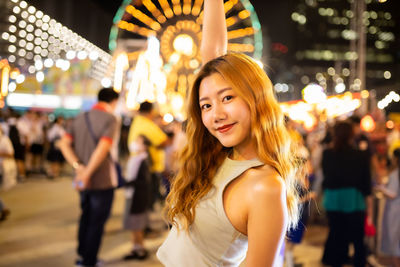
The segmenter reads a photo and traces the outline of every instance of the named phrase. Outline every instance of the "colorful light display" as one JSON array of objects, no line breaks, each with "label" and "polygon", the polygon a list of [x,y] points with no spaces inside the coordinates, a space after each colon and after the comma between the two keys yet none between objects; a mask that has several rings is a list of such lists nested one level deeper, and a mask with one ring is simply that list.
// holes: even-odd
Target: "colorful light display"
[{"label": "colorful light display", "polygon": [[[130,0],[125,0],[121,6],[114,18],[114,25],[111,29],[109,47],[112,51],[116,49],[119,38],[128,32],[144,37],[155,36],[160,42],[160,55],[163,61],[162,69],[166,72],[167,78],[166,95],[178,93],[183,99],[194,78],[194,72],[201,66],[201,58],[199,49],[201,38],[201,27],[203,16],[202,8],[203,0],[174,0],[170,2],[166,0],[151,1],[147,0],[137,1],[134,6]],[[262,54],[262,36],[261,27],[253,7],[248,0],[228,0],[224,4],[228,29],[228,51],[244,52],[259,61]],[[141,53],[135,53],[136,57]]]}]

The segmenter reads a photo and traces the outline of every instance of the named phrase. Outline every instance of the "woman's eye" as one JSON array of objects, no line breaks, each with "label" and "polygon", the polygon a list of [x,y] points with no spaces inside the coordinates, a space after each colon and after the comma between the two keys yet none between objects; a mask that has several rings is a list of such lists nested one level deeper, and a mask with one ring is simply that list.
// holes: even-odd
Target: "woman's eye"
[{"label": "woman's eye", "polygon": [[204,104],[200,106],[202,107],[201,108],[202,110],[210,108],[212,106],[209,104]]},{"label": "woman's eye", "polygon": [[223,99],[224,101],[228,101],[234,98],[232,97],[234,96],[229,95],[227,97],[226,95]]}]

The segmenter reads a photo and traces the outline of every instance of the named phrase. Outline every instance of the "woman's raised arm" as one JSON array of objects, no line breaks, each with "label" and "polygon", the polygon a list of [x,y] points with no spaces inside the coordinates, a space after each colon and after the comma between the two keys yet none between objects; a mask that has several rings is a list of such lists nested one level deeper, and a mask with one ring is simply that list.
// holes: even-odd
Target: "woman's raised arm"
[{"label": "woman's raised arm", "polygon": [[226,25],[225,16],[224,5],[223,0],[204,0],[204,12],[202,34],[201,48],[202,64],[204,65],[209,61],[215,58],[227,54],[227,29]]}]

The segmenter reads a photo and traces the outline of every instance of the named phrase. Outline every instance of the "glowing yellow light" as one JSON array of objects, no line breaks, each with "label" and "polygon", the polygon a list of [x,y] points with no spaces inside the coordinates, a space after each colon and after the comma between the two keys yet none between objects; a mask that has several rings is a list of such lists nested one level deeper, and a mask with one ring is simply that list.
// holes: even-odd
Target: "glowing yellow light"
[{"label": "glowing yellow light", "polygon": [[376,125],[374,119],[369,115],[367,115],[362,118],[360,123],[361,129],[367,132],[371,132],[375,129]]},{"label": "glowing yellow light", "polygon": [[193,59],[189,61],[189,67],[193,69],[195,69],[199,67],[199,61],[195,60],[197,59]]},{"label": "glowing yellow light", "polygon": [[188,84],[189,88],[192,86],[194,81],[196,77],[194,74],[190,74],[187,76]]},{"label": "glowing yellow light", "polygon": [[389,129],[393,129],[394,127],[394,122],[392,120],[388,120],[386,123],[386,127]]},{"label": "glowing yellow light", "polygon": [[15,80],[18,76],[20,73],[19,69],[13,69],[10,73],[10,78]]},{"label": "glowing yellow light", "polygon": [[176,16],[177,14],[177,16],[181,15],[182,11],[181,5],[180,4],[180,0],[172,0],[173,8],[173,10]]},{"label": "glowing yellow light", "polygon": [[175,94],[172,96],[171,105],[172,109],[175,111],[179,111],[183,108],[184,102],[183,97],[179,94]]},{"label": "glowing yellow light", "polygon": [[114,78],[114,90],[117,92],[121,92],[123,80],[123,76],[124,72],[129,66],[128,57],[126,53],[122,53],[117,56],[115,69]]},{"label": "glowing yellow light", "polygon": [[229,31],[228,34],[228,39],[233,39],[242,37],[247,36],[255,33],[254,29],[252,27],[248,27],[248,28],[241,29]]},{"label": "glowing yellow light", "polygon": [[133,90],[129,90],[127,94],[126,101],[126,105],[128,109],[133,110],[131,109],[136,109],[136,111],[139,107],[139,103],[137,102],[136,101],[136,95],[134,91]]},{"label": "glowing yellow light", "polygon": [[130,5],[126,7],[126,11],[133,16],[145,24],[150,25],[150,27],[154,30],[159,30],[161,27],[161,25],[152,19],[142,12],[131,5]]},{"label": "glowing yellow light", "polygon": [[148,101],[153,102],[157,100],[161,105],[166,102],[165,90],[167,82],[167,78],[164,72],[161,68],[163,64],[162,60],[159,54],[160,44],[156,37],[149,37],[147,49],[145,52],[141,52],[137,60],[136,66],[132,74],[127,96],[127,105],[129,109],[133,108],[135,102],[139,102]]},{"label": "glowing yellow light", "polygon": [[167,20],[166,19],[165,16],[161,13],[151,0],[143,0],[142,2],[144,5],[152,14],[157,20],[158,22],[163,23]]},{"label": "glowing yellow light", "polygon": [[227,27],[229,27],[233,25],[237,22],[237,18],[233,16],[231,17],[230,17],[226,19],[226,23]]},{"label": "glowing yellow light", "polygon": [[191,0],[184,0],[183,9],[183,13],[186,15],[190,14],[191,10]]},{"label": "glowing yellow light", "polygon": [[231,8],[232,10],[233,6],[237,4],[238,0],[230,0],[226,2],[225,1],[224,5],[225,15]]},{"label": "glowing yellow light", "polygon": [[326,101],[326,95],[323,91],[323,88],[319,85],[315,84],[308,84],[302,91],[304,101],[310,104],[315,104],[323,102],[325,99]]},{"label": "glowing yellow light", "polygon": [[346,100],[350,100],[354,97],[353,96],[351,92],[345,92],[343,96],[344,99]]},{"label": "glowing yellow light", "polygon": [[157,102],[160,104],[165,104],[167,100],[167,98],[165,94],[166,93],[161,93],[157,95]]},{"label": "glowing yellow light", "polygon": [[142,35],[147,37],[151,35],[155,35],[155,31],[147,29],[147,28],[137,26],[137,25],[124,21],[120,21],[118,24],[118,27],[122,29]]},{"label": "glowing yellow light", "polygon": [[127,54],[129,62],[130,61],[137,60],[137,59],[139,55],[142,51],[135,51]]},{"label": "glowing yellow light", "polygon": [[178,89],[183,92],[186,92],[187,86],[187,80],[186,75],[182,74],[180,76],[179,74],[178,85]]},{"label": "glowing yellow light", "polygon": [[176,64],[180,59],[180,54],[175,52],[175,53],[172,54],[169,59],[169,62]]},{"label": "glowing yellow light", "polygon": [[166,123],[170,123],[172,122],[174,118],[172,114],[168,113],[164,115],[163,119]]},{"label": "glowing yellow light", "polygon": [[204,13],[202,10],[199,16],[196,21],[196,23],[201,24],[202,24],[204,15]]},{"label": "glowing yellow light", "polygon": [[328,119],[326,114],[324,112],[322,115],[321,113],[320,120],[320,121],[324,122],[328,121],[326,120]]},{"label": "glowing yellow light", "polygon": [[246,44],[232,43],[228,43],[228,50],[232,51],[241,52],[253,52],[255,48],[254,47],[252,44]]},{"label": "glowing yellow light", "polygon": [[197,16],[199,15],[203,1],[204,0],[196,0],[192,9],[192,15]]},{"label": "glowing yellow light", "polygon": [[313,130],[313,129],[316,125],[317,120],[316,119],[313,115],[309,115],[305,120],[303,125],[304,125],[305,130],[309,131]]},{"label": "glowing yellow light", "polygon": [[367,90],[363,90],[361,93],[361,97],[364,98],[368,98],[369,96],[369,92]]},{"label": "glowing yellow light", "polygon": [[9,66],[4,66],[2,70],[1,81],[1,94],[3,97],[7,96],[8,92],[9,76],[10,69]]},{"label": "glowing yellow light", "polygon": [[169,4],[167,0],[159,0],[159,2],[163,10],[166,17],[169,18],[173,17],[174,14],[173,13],[172,9],[171,9]]},{"label": "glowing yellow light", "polygon": [[4,67],[8,65],[8,61],[5,59],[1,60],[0,61],[0,70]]},{"label": "glowing yellow light", "polygon": [[243,11],[239,12],[238,16],[240,17],[238,18],[244,19],[248,18],[250,16],[250,12],[247,10],[241,10]]},{"label": "glowing yellow light", "polygon": [[192,37],[186,34],[180,34],[174,39],[173,44],[173,46],[175,50],[179,53],[189,56],[192,55],[193,51],[194,42]]},{"label": "glowing yellow light", "polygon": [[166,21],[166,17],[162,15],[161,15],[157,17],[157,20],[161,23],[165,23]]}]

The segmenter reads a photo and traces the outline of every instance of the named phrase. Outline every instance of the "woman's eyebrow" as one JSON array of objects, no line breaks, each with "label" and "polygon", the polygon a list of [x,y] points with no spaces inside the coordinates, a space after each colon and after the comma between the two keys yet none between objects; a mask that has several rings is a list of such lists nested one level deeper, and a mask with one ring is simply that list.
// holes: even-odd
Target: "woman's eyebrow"
[{"label": "woman's eyebrow", "polygon": [[[218,91],[217,94],[220,95],[226,91],[231,90],[233,89],[230,87],[226,87],[228,88],[223,88]],[[208,98],[210,97],[203,97],[199,99],[199,102],[206,100],[210,99]]]}]

